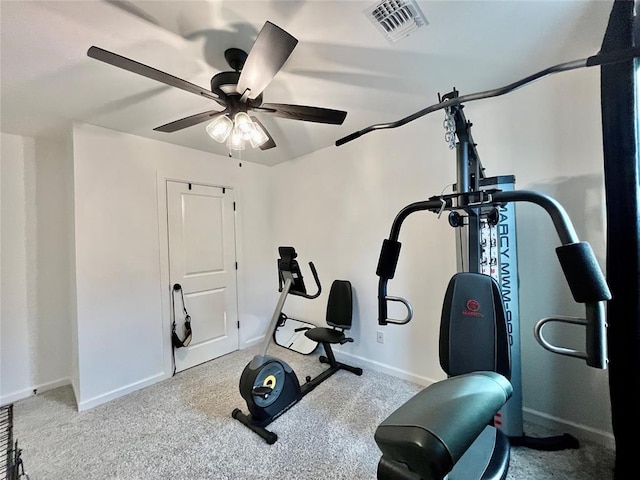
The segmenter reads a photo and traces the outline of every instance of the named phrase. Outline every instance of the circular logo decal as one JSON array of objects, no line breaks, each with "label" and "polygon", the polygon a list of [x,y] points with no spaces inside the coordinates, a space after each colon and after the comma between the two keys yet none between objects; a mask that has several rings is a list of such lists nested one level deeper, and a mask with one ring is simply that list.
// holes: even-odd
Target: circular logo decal
[{"label": "circular logo decal", "polygon": [[270,375],[266,377],[263,382],[263,386],[265,386],[275,389],[276,383],[277,383],[276,378],[274,375]]},{"label": "circular logo decal", "polygon": [[476,312],[480,309],[480,305],[478,301],[471,299],[470,301],[469,299],[466,305],[468,310],[472,312]]}]

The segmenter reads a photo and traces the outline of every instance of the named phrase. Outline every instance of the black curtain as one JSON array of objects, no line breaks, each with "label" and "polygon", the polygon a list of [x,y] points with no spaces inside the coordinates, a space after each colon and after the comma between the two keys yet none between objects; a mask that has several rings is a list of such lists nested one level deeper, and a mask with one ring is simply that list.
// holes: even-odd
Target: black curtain
[{"label": "black curtain", "polygon": [[[639,165],[638,106],[636,96],[636,69],[638,65],[637,60],[601,67],[601,93],[607,221],[607,280],[613,296],[607,307],[609,362],[609,379],[612,414],[612,424],[616,448],[615,479],[623,479],[637,469],[637,463],[640,428],[640,346],[639,251],[640,224],[639,219]],[[638,44],[638,21],[634,14],[634,2],[630,0],[616,0],[613,5],[601,52],[633,47]]]}]

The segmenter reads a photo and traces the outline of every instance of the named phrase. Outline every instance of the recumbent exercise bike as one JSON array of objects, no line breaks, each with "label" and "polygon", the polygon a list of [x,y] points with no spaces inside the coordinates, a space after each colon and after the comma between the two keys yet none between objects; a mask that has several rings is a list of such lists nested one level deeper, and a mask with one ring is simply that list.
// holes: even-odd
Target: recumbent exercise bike
[{"label": "recumbent exercise bike", "polygon": [[289,294],[309,299],[317,298],[321,292],[321,286],[314,264],[308,262],[317,287],[317,292],[312,295],[307,293],[302,274],[297,261],[294,247],[280,246],[279,251],[280,257],[278,261],[279,283],[280,296],[264,338],[261,350],[243,370],[239,386],[240,394],[246,402],[249,414],[245,414],[238,408],[233,410],[232,417],[241,422],[261,437],[269,444],[276,443],[278,435],[266,429],[268,425],[293,406],[321,383],[341,369],[347,370],[357,375],[362,375],[362,369],[338,362],[335,358],[331,345],[353,342],[352,338],[346,336],[344,332],[352,327],[352,291],[350,282],[345,280],[335,280],[332,285],[327,304],[326,324],[334,328],[316,327],[305,331],[305,336],[323,345],[325,354],[319,357],[320,362],[330,366],[315,378],[306,377],[306,382],[302,386],[293,370],[284,360],[266,354],[281,316],[285,301]]}]

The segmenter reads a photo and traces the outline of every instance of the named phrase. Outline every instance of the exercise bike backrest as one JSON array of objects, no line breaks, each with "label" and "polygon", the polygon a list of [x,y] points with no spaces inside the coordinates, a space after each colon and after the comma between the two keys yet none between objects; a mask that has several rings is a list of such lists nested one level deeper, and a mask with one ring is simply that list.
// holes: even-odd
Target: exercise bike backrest
[{"label": "exercise bike backrest", "polygon": [[294,295],[301,296],[308,299],[313,299],[318,297],[321,293],[321,286],[316,269],[313,263],[309,261],[309,266],[313,275],[317,288],[317,292],[312,295],[308,294],[306,288],[302,274],[298,263],[295,259],[297,256],[294,247],[282,246],[278,249],[280,256],[277,262],[278,270],[279,292],[282,292],[287,279],[291,279],[291,285],[288,293]]}]

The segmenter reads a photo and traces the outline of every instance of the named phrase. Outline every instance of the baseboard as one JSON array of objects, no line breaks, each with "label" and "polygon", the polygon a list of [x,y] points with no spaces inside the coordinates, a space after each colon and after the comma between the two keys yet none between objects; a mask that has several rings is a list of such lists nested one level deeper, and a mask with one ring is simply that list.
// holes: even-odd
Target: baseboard
[{"label": "baseboard", "polygon": [[355,363],[364,369],[369,368],[373,370],[412,382],[425,387],[439,381],[425,377],[417,375],[411,372],[393,367],[355,355],[334,349],[334,354],[338,360],[348,364]]},{"label": "baseboard", "polygon": [[523,419],[528,422],[557,431],[570,434],[579,439],[593,442],[605,447],[615,449],[615,440],[612,433],[572,422],[537,411],[524,407],[523,410]]},{"label": "baseboard", "polygon": [[240,349],[243,350],[254,346],[258,344],[264,340],[264,335],[260,335],[262,336],[255,337],[244,342]]},{"label": "baseboard", "polygon": [[84,411],[95,407],[143,388],[154,384],[166,378],[165,373],[159,373],[157,374],[142,380],[111,391],[94,397],[88,400],[78,401],[78,411]]},{"label": "baseboard", "polygon": [[0,397],[0,405],[7,405],[27,398],[40,393],[70,384],[72,381],[68,378],[63,378],[37,385]]}]

